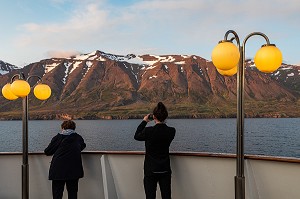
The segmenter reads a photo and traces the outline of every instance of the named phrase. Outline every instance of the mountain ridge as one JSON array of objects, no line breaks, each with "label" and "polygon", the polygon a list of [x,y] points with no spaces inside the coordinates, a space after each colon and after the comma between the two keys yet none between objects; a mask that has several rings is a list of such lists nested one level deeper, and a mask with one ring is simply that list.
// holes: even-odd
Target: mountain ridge
[{"label": "mountain ridge", "polygon": [[[169,108],[170,116],[176,118],[204,118],[235,117],[236,95],[236,76],[230,77],[221,76],[210,61],[196,55],[137,55],[133,54],[123,55],[115,55],[97,50],[91,53],[78,55],[67,58],[53,58],[41,60],[21,68],[10,69],[7,73],[0,75],[0,86],[4,86],[14,74],[21,72],[32,75],[39,75],[52,89],[52,96],[46,101],[40,101],[31,96],[29,98],[30,116],[35,119],[55,119],[66,116],[77,119],[106,119],[139,118],[144,114],[149,113],[158,101],[163,101]],[[300,115],[295,109],[299,99],[299,66],[283,64],[278,71],[270,74],[262,74],[255,68],[252,60],[247,60],[245,78],[245,93],[246,103],[251,104],[250,108],[246,108],[246,117],[296,117]],[[15,119],[20,118],[18,110],[20,102],[11,102],[0,97],[0,104],[1,119]],[[270,106],[267,101],[271,101],[274,106]],[[287,107],[283,110],[278,110],[283,106]]]}]

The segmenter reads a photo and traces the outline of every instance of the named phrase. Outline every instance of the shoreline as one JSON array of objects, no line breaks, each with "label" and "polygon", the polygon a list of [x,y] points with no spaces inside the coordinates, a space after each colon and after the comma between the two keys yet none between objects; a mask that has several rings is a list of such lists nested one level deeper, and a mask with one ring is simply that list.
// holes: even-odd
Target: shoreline
[{"label": "shoreline", "polygon": [[[142,119],[146,113],[145,114],[137,115],[121,115],[115,116],[117,115],[96,116],[89,116],[91,115],[83,116],[79,116],[66,114],[44,115],[29,115],[29,120],[123,120],[138,119]],[[197,115],[193,114],[193,115],[172,115],[167,118],[172,119],[225,119],[236,118],[236,116],[234,115],[227,116],[225,115],[217,116]],[[261,115],[252,116],[250,115],[245,115],[245,118],[300,118],[300,116],[290,116],[284,115],[284,116],[276,114],[270,115],[272,114],[263,114]],[[22,116],[8,116],[6,117],[2,117],[1,116],[0,121],[9,121],[22,120]]]}]

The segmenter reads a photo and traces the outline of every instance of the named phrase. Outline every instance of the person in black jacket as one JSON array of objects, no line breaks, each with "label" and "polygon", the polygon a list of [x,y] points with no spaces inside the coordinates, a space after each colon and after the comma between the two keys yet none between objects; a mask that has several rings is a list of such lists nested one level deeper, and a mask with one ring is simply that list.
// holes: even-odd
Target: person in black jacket
[{"label": "person in black jacket", "polygon": [[171,199],[171,170],[169,152],[169,147],[171,143],[175,136],[175,128],[167,126],[165,121],[168,116],[167,110],[165,106],[162,102],[159,102],[153,111],[153,118],[156,124],[153,126],[146,127],[147,123],[149,122],[152,115],[150,114],[144,116],[143,120],[137,128],[134,138],[139,141],[145,141],[145,145],[146,151],[144,163],[144,188],[146,196],[146,199],[156,199],[156,193],[157,183],[159,183],[161,194],[162,199]]},{"label": "person in black jacket", "polygon": [[52,180],[52,191],[53,199],[62,199],[65,183],[67,188],[68,194],[68,199],[77,199],[78,185],[79,178],[82,178],[84,175],[82,163],[81,152],[86,146],[85,142],[81,136],[75,132],[76,124],[73,120],[66,120],[61,125],[62,131],[53,137],[48,147],[43,152],[48,156],[53,155],[49,171],[49,180]]}]

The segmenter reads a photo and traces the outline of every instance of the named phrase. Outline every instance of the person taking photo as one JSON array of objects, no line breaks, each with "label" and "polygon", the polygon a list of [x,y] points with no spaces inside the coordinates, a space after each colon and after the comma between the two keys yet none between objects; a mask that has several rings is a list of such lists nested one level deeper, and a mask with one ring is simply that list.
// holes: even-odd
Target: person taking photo
[{"label": "person taking photo", "polygon": [[[151,114],[147,114],[137,128],[134,139],[140,141],[145,141],[145,147],[144,174],[144,188],[146,199],[155,199],[156,195],[157,183],[159,183],[161,194],[162,199],[171,199],[171,173],[172,173],[170,164],[169,149],[171,143],[175,136],[176,129],[168,126],[165,122],[168,116],[168,112],[166,106],[161,102],[159,102],[153,111],[153,115]],[[146,126],[152,117],[156,125],[147,127]]]}]

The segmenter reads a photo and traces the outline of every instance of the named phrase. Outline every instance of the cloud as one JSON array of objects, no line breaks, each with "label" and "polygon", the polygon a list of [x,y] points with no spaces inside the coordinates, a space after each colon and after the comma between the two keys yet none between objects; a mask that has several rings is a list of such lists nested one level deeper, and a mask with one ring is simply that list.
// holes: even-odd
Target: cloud
[{"label": "cloud", "polygon": [[77,51],[72,51],[72,50],[70,51],[50,51],[46,52],[46,55],[51,58],[68,58],[75,55],[81,54],[81,53]]},{"label": "cloud", "polygon": [[[219,1],[197,0],[188,0],[184,1],[180,0],[167,0],[163,1],[159,0],[153,0],[151,1],[140,1],[132,6],[135,10],[140,11],[138,10],[147,11],[146,10],[164,14],[168,15],[169,10],[174,14],[176,13],[180,15],[182,12],[186,15],[194,14],[194,12],[197,12],[199,16],[207,15],[211,18],[217,18],[221,15],[226,14],[229,18],[234,17],[238,15],[241,17],[257,18],[269,16],[267,17],[272,18],[285,18],[295,14],[299,14],[300,1],[296,0],[291,0],[287,3],[286,1],[280,0],[246,0],[242,1],[238,0],[225,0]],[[177,18],[177,15],[172,15],[176,18]],[[165,13],[159,11],[161,11],[167,12]]]},{"label": "cloud", "polygon": [[[74,51],[81,51],[86,53],[96,50],[104,50],[113,53],[122,53],[130,49],[135,53],[144,52],[148,49],[150,53],[171,53],[176,50],[185,53],[197,53],[196,49],[201,47],[200,53],[208,51],[223,37],[225,32],[229,29],[234,29],[242,36],[254,31],[265,31],[266,34],[272,32],[273,36],[280,33],[276,30],[282,25],[293,27],[297,30],[299,30],[295,24],[299,19],[300,0],[291,0],[287,3],[281,0],[246,0],[242,1],[238,0],[225,0],[219,1],[197,0],[145,0],[135,1],[125,6],[115,6],[108,0],[87,0],[83,1],[55,0],[51,0],[55,3],[60,4],[72,4],[70,13],[66,16],[69,18],[63,18],[58,21],[43,23],[32,22],[24,24],[20,27],[22,33],[16,40],[16,45],[21,48],[38,48],[46,53],[50,49],[74,49]],[[150,52],[150,50],[155,50],[155,52]]]},{"label": "cloud", "polygon": [[31,23],[23,24],[18,28],[24,32],[18,38],[16,43],[24,47],[39,44],[51,47],[63,45],[67,45],[71,43],[76,41],[88,39],[88,36],[96,32],[101,32],[101,29],[105,29],[105,26],[110,24],[107,21],[107,15],[106,11],[98,8],[100,6],[97,4],[89,4],[85,7],[76,9],[72,11],[72,17],[63,21],[51,23],[43,24]]},{"label": "cloud", "polygon": [[[174,35],[174,38],[187,33],[194,34],[196,39],[204,35],[206,38],[212,34],[204,34],[208,31],[219,31],[226,27],[227,28],[238,27],[243,30],[248,30],[250,26],[268,26],[270,21],[279,20],[283,21],[290,18],[299,12],[300,2],[295,0],[291,0],[288,4],[283,1],[275,0],[251,0],[246,1],[230,0],[219,1],[195,0],[189,0],[185,1],[179,0],[150,0],[138,1],[126,7],[116,7],[110,6],[101,1],[93,1],[89,0],[87,4],[78,4],[73,11],[70,18],[59,22],[44,24],[31,23],[25,24],[21,27],[25,32],[20,38],[19,43],[29,45],[32,43],[48,41],[49,45],[58,43],[53,40],[58,40],[67,44],[82,39],[88,40],[97,35],[99,41],[109,38],[114,38],[127,39],[130,37],[146,37],[150,34],[157,35],[161,32],[166,33],[170,30],[169,36]],[[267,24],[258,25],[259,20]],[[64,2],[64,0],[52,0],[56,2]]]}]

